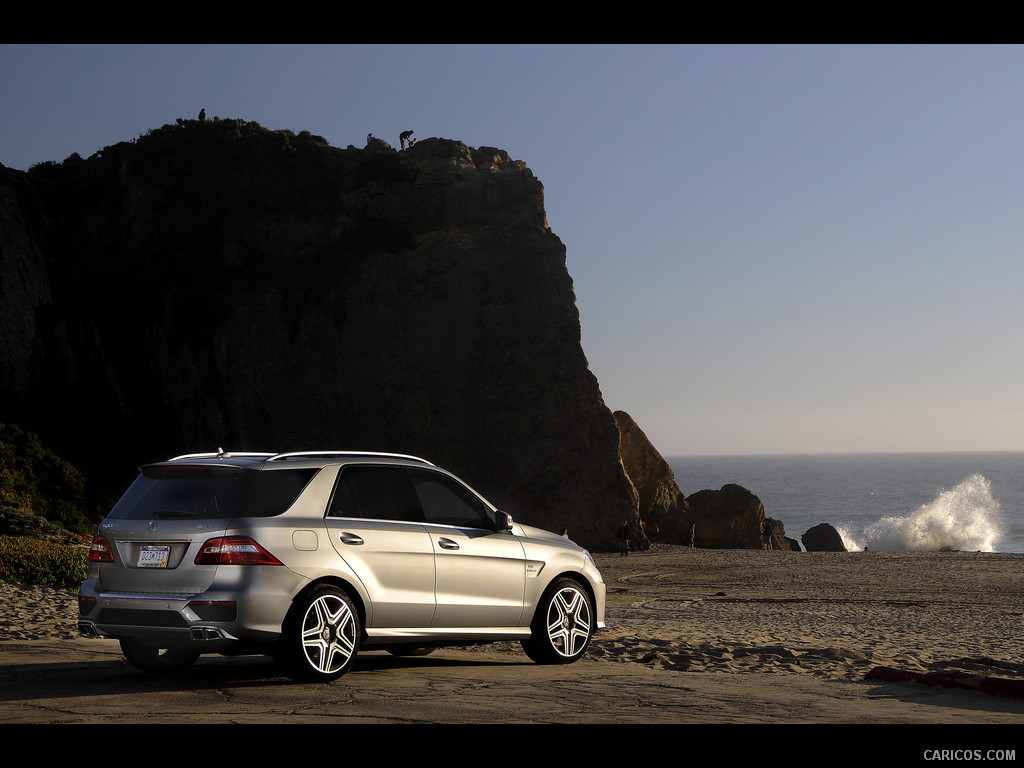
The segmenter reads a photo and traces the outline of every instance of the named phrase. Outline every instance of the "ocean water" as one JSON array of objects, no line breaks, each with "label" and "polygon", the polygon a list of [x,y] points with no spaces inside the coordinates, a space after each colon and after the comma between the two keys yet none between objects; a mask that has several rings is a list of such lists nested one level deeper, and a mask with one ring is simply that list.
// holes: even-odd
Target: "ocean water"
[{"label": "ocean water", "polygon": [[666,457],[685,496],[703,489],[718,489],[729,483],[737,483],[761,498],[767,516],[782,521],[787,537],[798,541],[804,532],[820,523],[830,523],[840,532],[849,550],[933,551],[946,547],[958,550],[1024,553],[1024,452],[967,453],[848,454],[684,457]]}]

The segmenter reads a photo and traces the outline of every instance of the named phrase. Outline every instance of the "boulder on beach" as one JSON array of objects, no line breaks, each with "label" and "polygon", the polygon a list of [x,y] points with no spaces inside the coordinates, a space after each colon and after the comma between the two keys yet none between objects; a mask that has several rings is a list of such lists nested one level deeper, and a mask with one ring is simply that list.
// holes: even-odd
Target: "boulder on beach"
[{"label": "boulder on beach", "polygon": [[807,551],[844,552],[848,551],[844,544],[838,531],[831,524],[823,523],[813,527],[804,533],[801,539],[804,547]]},{"label": "boulder on beach", "polygon": [[727,484],[719,490],[701,490],[687,497],[689,511],[684,517],[685,530],[692,522],[696,527],[696,542],[698,547],[715,548],[771,549],[791,551],[790,541],[786,538],[783,523],[766,516],[763,504],[759,498],[747,489],[737,484]]},{"label": "boulder on beach", "polygon": [[799,544],[786,537],[782,522],[766,516],[761,500],[748,490],[736,484],[727,485],[719,490],[701,490],[687,498],[678,487],[672,469],[631,416],[622,410],[613,412],[620,435],[619,453],[623,467],[633,488],[639,524],[638,548],[645,549],[652,542],[688,545],[690,541],[690,529],[694,528],[694,544],[699,548],[756,549],[769,548],[787,551],[799,550]]}]

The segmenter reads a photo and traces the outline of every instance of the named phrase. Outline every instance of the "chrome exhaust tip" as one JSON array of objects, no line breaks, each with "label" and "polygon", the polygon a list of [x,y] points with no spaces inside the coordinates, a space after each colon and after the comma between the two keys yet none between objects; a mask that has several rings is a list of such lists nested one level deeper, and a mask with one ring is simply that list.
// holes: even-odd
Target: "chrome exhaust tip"
[{"label": "chrome exhaust tip", "polygon": [[193,627],[191,630],[191,638],[195,641],[203,641],[224,639],[225,635],[218,629],[210,627]]}]

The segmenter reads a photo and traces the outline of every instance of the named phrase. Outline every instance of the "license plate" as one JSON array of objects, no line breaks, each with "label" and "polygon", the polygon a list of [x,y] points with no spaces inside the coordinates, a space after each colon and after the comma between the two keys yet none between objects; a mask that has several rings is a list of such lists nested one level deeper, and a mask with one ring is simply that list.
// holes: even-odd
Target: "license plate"
[{"label": "license plate", "polygon": [[169,556],[170,546],[161,546],[145,545],[141,547],[138,563],[138,567],[143,568],[163,568],[167,567]]}]

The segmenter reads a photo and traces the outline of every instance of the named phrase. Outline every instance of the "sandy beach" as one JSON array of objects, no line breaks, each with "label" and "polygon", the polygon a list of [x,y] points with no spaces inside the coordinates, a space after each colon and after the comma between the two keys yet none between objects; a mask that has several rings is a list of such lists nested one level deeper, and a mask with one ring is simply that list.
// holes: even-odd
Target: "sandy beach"
[{"label": "sandy beach", "polygon": [[1021,617],[1024,610],[1024,555],[956,552],[924,553],[892,552],[815,553],[739,550],[704,550],[665,546],[627,558],[603,556],[599,563],[609,590],[609,629],[595,646],[594,655],[603,658],[637,661],[696,671],[713,669],[802,672],[835,679],[860,679],[874,665],[891,665],[924,672],[942,668],[983,669],[999,675],[1024,676],[1020,647]]},{"label": "sandy beach", "polygon": [[[919,673],[954,671],[1010,680],[1024,680],[1020,648],[1021,617],[1024,612],[1024,555],[958,552],[926,553],[861,552],[853,553],[804,553],[740,550],[706,550],[658,545],[650,551],[629,555],[600,554],[596,557],[608,587],[608,628],[597,636],[586,660],[567,669],[589,680],[609,680],[599,693],[607,712],[638,693],[621,684],[621,676],[635,669],[645,681],[653,676],[671,686],[739,687],[755,699],[761,690],[772,692],[772,722],[813,722],[815,690],[824,702],[840,690],[850,697],[850,722],[872,722],[872,698],[879,699],[878,690],[863,683],[868,672],[878,666]],[[73,593],[4,583],[0,583],[0,651],[39,641],[75,648],[98,642],[79,639],[75,626],[76,602]],[[1024,698],[994,697],[974,690],[944,694],[955,697],[955,715],[939,706],[913,714],[913,722],[959,722],[1024,722]],[[471,660],[461,673],[487,675],[492,662],[513,664],[524,686],[554,673],[560,679],[570,672],[519,663],[524,657],[517,645],[510,643],[478,649],[446,649],[426,658],[425,665],[441,663],[440,658],[478,657],[487,661],[474,672]],[[750,713],[739,703],[712,714],[712,722],[749,721]],[[516,698],[514,679],[498,692],[489,681],[491,700]],[[878,721],[893,721],[895,710],[885,709]],[[786,712],[787,690],[792,692],[793,709]],[[106,656],[116,661],[116,643]],[[907,687],[886,687],[887,695]]]}]

